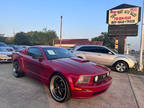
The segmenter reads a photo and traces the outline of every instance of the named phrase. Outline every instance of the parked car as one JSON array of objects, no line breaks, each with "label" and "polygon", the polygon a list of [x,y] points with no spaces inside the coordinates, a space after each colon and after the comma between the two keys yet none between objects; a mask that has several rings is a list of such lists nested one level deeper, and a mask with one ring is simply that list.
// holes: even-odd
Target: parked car
[{"label": "parked car", "polygon": [[104,66],[93,63],[83,59],[78,58],[68,51],[68,50],[61,48],[51,46],[32,46],[30,47],[25,49],[19,52],[17,52],[13,53],[12,59],[13,63],[13,74],[16,78],[21,77],[25,75],[31,76],[31,77],[40,81],[44,84],[48,86],[52,97],[55,100],[59,102],[63,102],[68,100],[71,98],[69,97],[76,98],[86,98],[98,95],[104,92],[108,89],[112,82],[112,79],[110,75],[110,69]]},{"label": "parked car", "polygon": [[3,43],[5,42],[0,42],[0,47],[8,47],[7,44]]},{"label": "parked car", "polygon": [[73,48],[67,48],[67,51],[68,49],[71,53],[73,50]]},{"label": "parked car", "polygon": [[11,47],[17,52],[17,51],[21,51],[22,49],[26,48],[26,46],[18,45],[8,45]]},{"label": "parked car", "polygon": [[115,70],[119,72],[123,72],[128,71],[129,68],[133,68],[137,62],[135,58],[131,56],[127,55],[118,54],[117,52],[108,48],[104,46],[92,45],[78,45],[80,46],[76,46],[73,50],[73,53],[77,56],[81,58],[90,60],[90,61],[102,64],[108,66],[112,66],[114,69]]},{"label": "parked car", "polygon": [[0,47],[0,62],[11,62],[12,58],[12,54],[14,50],[15,49],[13,49],[10,47]]}]

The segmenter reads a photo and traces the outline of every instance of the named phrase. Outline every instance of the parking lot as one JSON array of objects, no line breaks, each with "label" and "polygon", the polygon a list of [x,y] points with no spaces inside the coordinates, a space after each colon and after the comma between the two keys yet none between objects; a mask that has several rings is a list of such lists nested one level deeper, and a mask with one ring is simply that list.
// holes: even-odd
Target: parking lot
[{"label": "parking lot", "polygon": [[72,99],[69,101],[65,103],[58,103],[54,101],[51,97],[47,87],[43,85],[39,82],[32,79],[26,76],[18,79],[12,76],[12,68],[10,63],[6,64],[0,64],[0,108],[144,108],[144,92],[143,94],[144,88],[144,76],[128,75],[130,74],[124,73],[111,72],[112,78],[113,76],[113,81],[112,85],[108,90],[108,91],[101,95],[88,99]]}]

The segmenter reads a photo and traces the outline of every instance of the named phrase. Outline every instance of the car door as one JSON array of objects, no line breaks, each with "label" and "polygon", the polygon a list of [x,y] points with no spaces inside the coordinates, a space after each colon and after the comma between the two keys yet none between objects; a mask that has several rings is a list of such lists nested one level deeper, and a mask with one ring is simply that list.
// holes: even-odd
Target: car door
[{"label": "car door", "polygon": [[95,52],[96,54],[97,52],[97,56],[99,56],[97,60],[99,63],[104,65],[111,66],[115,57],[117,56],[111,51],[105,47],[101,46],[97,46]]},{"label": "car door", "polygon": [[43,56],[42,52],[40,48],[33,47],[29,47],[31,48],[28,48],[27,53],[27,59],[28,59],[26,63],[27,71],[30,71],[28,72],[29,76],[30,76],[36,79],[41,80],[40,74],[42,73],[40,73],[43,69],[43,62],[45,61],[40,62],[38,58],[38,57],[42,56],[41,57]]},{"label": "car door", "polygon": [[91,61],[99,63],[101,63],[100,60],[101,62],[101,57],[100,53],[97,52],[97,46],[88,46],[85,53],[86,58],[90,60]]},{"label": "car door", "polygon": [[100,59],[99,54],[95,52],[96,48],[95,50],[95,46],[83,46],[79,48],[78,47],[77,52],[79,52],[79,54],[83,54],[85,58],[91,61],[99,63],[98,60]]}]

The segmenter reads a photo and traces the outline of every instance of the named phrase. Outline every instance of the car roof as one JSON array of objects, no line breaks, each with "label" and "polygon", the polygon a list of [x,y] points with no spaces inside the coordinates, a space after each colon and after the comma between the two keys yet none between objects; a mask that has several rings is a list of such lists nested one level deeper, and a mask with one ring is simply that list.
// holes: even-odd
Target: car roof
[{"label": "car roof", "polygon": [[75,48],[77,47],[81,48],[79,47],[88,46],[92,46],[103,47],[108,48],[106,46],[98,45],[91,45],[87,44],[89,45],[76,45]]},{"label": "car roof", "polygon": [[78,46],[102,46],[100,45],[94,45],[87,44],[83,45],[75,45]]}]

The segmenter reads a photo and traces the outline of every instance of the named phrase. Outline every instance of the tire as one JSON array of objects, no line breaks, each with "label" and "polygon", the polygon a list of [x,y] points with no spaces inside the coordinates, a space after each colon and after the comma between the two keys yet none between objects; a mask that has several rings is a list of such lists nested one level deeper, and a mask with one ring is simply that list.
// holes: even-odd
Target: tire
[{"label": "tire", "polygon": [[17,78],[23,77],[24,75],[25,74],[20,71],[19,63],[16,61],[14,61],[13,64],[13,76]]},{"label": "tire", "polygon": [[67,81],[66,80],[61,74],[57,73],[58,74],[54,74],[51,78],[50,80],[49,87],[50,93],[52,97],[55,101],[60,102],[60,103],[68,101],[70,98],[71,97],[70,88]]},{"label": "tire", "polygon": [[128,71],[129,68],[127,63],[123,61],[119,61],[115,63],[117,64],[114,65],[115,70],[118,72],[122,73]]}]

